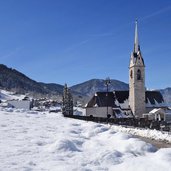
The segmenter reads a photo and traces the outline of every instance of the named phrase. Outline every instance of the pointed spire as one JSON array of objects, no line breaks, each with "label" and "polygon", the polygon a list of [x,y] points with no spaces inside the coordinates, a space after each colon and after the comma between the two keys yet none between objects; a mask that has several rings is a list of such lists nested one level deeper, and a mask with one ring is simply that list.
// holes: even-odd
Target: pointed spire
[{"label": "pointed spire", "polygon": [[138,32],[137,19],[135,22],[135,35],[134,48],[134,53],[137,53],[140,49],[138,39]]}]

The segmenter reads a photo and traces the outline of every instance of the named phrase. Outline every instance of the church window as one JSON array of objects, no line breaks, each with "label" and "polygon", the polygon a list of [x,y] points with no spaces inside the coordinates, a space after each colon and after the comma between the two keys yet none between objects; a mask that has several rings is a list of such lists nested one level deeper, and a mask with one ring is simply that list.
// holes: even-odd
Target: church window
[{"label": "church window", "polygon": [[132,79],[133,76],[132,69],[130,72],[130,76]]},{"label": "church window", "polygon": [[137,73],[137,80],[141,80],[141,72],[138,68]]}]

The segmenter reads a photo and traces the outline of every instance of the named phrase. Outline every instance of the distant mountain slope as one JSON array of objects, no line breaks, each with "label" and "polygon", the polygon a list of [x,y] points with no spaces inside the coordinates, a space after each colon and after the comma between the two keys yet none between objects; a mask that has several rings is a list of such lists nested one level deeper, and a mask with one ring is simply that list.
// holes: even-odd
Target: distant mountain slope
[{"label": "distant mountain slope", "polygon": [[45,83],[39,82],[40,85],[44,87],[43,88],[49,92],[49,90],[51,94],[60,94],[60,96],[63,92],[63,90],[64,86],[59,84],[51,83]]},{"label": "distant mountain slope", "polygon": [[48,95],[61,95],[62,93],[63,86],[62,85],[54,84],[50,84],[40,83],[33,80],[27,77],[27,76],[16,70],[11,68],[8,68],[7,66],[0,64],[0,87],[7,90],[14,91],[17,93],[22,94],[28,93],[31,95],[37,96]]},{"label": "distant mountain slope", "polygon": [[[76,85],[71,87],[71,91],[72,90],[79,93],[90,97],[91,96],[96,92],[99,91],[106,91],[105,80],[101,79],[94,79],[87,81],[83,83],[79,84]],[[111,84],[109,86],[109,91],[118,90],[128,90],[128,84],[125,83],[117,80],[111,80]]]},{"label": "distant mountain slope", "polygon": [[[56,95],[62,96],[63,90],[63,86],[61,85],[52,83],[48,84],[34,81],[25,75],[18,71],[14,69],[8,67],[2,64],[0,64],[0,88],[8,90],[13,91],[20,94],[28,94],[36,96],[58,96]],[[98,79],[93,79],[77,85],[71,87],[72,92],[75,99],[80,99],[81,101],[87,99],[92,96],[95,92],[100,91],[106,91],[106,88],[104,84],[104,80]],[[111,80],[111,85],[109,86],[109,90],[123,90],[128,89],[128,84],[115,80]]]},{"label": "distant mountain slope", "polygon": [[[15,92],[19,94],[25,94],[30,95],[34,97],[53,97],[57,98],[62,97],[63,89],[63,85],[56,84],[52,83],[47,84],[47,83],[36,82],[20,72],[14,69],[8,67],[2,64],[0,64],[0,88],[3,89]],[[72,93],[75,101],[77,100],[81,102],[86,103],[93,96],[95,92],[100,91],[106,91],[106,87],[104,84],[105,80],[99,79],[94,79],[75,85],[71,87]],[[109,91],[118,90],[128,90],[128,84],[125,83],[117,80],[111,80],[111,84],[109,86]],[[160,90],[166,102],[167,103],[171,105],[171,88],[168,88]]]}]

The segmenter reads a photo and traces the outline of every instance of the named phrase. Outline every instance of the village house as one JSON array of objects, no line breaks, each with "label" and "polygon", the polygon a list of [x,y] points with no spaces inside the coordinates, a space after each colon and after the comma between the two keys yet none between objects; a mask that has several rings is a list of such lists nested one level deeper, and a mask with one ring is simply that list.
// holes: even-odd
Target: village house
[{"label": "village house", "polygon": [[9,106],[10,104],[10,106],[15,108],[20,109],[30,110],[33,106],[33,101],[32,100],[28,98],[25,98],[21,100],[16,99],[12,100],[8,100],[7,102]]}]

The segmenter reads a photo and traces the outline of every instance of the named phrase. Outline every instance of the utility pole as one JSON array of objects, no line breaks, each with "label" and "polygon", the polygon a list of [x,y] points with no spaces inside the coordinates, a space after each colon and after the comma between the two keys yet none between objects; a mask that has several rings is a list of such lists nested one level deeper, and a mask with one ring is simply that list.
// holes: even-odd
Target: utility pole
[{"label": "utility pole", "polygon": [[105,86],[107,87],[107,91],[106,95],[107,99],[107,118],[110,118],[110,114],[108,112],[108,99],[109,101],[108,97],[108,93],[109,89],[108,91],[109,86],[111,83],[111,81],[109,77],[107,77],[105,81]]}]

